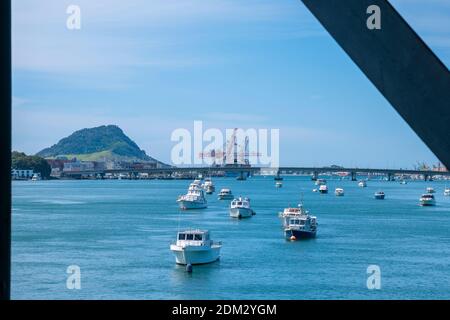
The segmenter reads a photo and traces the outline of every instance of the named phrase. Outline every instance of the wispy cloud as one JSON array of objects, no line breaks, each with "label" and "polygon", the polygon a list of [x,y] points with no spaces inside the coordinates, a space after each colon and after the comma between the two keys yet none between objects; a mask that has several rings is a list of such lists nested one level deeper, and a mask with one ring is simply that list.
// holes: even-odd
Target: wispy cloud
[{"label": "wispy cloud", "polygon": [[[292,9],[296,8],[301,12],[298,1],[287,1],[281,4],[273,1],[204,0],[131,0],[126,3],[116,0],[107,0],[96,1],[78,0],[77,4],[81,9],[82,25],[81,30],[66,30],[66,8],[73,1],[48,0],[38,1],[24,0],[13,4],[13,68],[18,69],[58,73],[109,72],[123,68],[140,66],[147,68],[181,68],[223,62],[223,57],[215,57],[211,52],[203,54],[198,50],[185,50],[211,38],[211,27],[215,25],[225,25],[231,33],[235,23],[244,24],[249,27],[254,23],[265,21],[281,21],[292,16]],[[303,16],[306,35],[314,35],[316,25],[312,17]],[[284,32],[288,36],[299,36],[303,29],[289,28],[275,32]],[[244,28],[239,28],[234,35],[242,37]],[[262,30],[264,35],[268,37],[267,30]]]}]

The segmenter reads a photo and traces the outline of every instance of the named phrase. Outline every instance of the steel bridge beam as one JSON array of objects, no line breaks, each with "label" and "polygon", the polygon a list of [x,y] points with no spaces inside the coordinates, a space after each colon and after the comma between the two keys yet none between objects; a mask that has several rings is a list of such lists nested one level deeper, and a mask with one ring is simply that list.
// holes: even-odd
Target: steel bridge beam
[{"label": "steel bridge beam", "polygon": [[2,44],[1,51],[0,74],[1,92],[0,97],[1,101],[0,124],[0,130],[2,130],[2,137],[0,140],[0,150],[2,150],[2,155],[0,158],[0,165],[2,176],[0,180],[1,199],[0,202],[0,300],[6,300],[10,299],[11,252],[11,155],[11,59],[11,19],[10,15],[11,9],[11,5],[10,1],[0,1],[0,12],[4,13],[0,21],[0,40]]},{"label": "steel bridge beam", "polygon": [[[448,69],[404,20],[387,0],[301,0],[367,77],[423,141],[448,169],[450,169],[450,73]],[[380,7],[381,29],[368,29],[367,20],[371,14],[367,14],[368,8],[373,5]]]}]

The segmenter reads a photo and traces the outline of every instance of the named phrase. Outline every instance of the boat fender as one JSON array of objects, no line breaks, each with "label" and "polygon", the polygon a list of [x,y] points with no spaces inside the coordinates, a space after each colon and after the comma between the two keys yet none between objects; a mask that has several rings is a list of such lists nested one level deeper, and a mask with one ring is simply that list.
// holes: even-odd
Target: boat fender
[{"label": "boat fender", "polygon": [[186,267],[186,272],[191,273],[192,273],[193,269],[192,264],[187,264]]},{"label": "boat fender", "polygon": [[290,238],[291,241],[295,241],[296,239],[296,238],[293,234]]}]

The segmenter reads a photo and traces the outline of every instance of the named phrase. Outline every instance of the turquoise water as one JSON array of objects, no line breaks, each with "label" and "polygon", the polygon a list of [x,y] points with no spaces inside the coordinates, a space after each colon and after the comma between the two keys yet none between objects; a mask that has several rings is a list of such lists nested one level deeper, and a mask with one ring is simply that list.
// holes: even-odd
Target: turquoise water
[{"label": "turquoise water", "polygon": [[[251,197],[256,216],[239,222],[228,217],[228,202],[216,200],[217,193],[208,197],[208,210],[179,212],[175,199],[186,191],[189,181],[164,181],[160,180],[138,181],[49,181],[13,183],[13,233],[12,298],[17,299],[319,299],[383,299],[450,298],[450,197],[443,197],[444,182],[411,182],[404,186],[396,182],[369,181],[366,189],[359,188],[356,182],[328,180],[330,192],[327,196],[311,192],[315,185],[306,177],[286,177],[280,189],[275,188],[273,178],[255,177],[245,181],[237,181],[232,178],[215,178],[216,190],[229,186],[235,194]],[[213,239],[223,242],[220,261],[207,265],[195,266],[192,274],[186,273],[184,267],[175,265],[169,245],[175,238],[178,227],[210,229]],[[285,241],[277,213],[287,206],[297,204],[302,192],[304,196],[304,206],[319,219],[317,239],[293,242]],[[67,268],[70,264],[81,267],[81,290],[66,289]],[[377,264],[381,270],[381,290],[367,290],[367,266]],[[437,207],[419,207],[418,199],[428,185],[436,189]],[[376,190],[386,191],[386,201],[372,199]],[[333,192],[337,186],[345,189],[345,197],[336,197]]]}]

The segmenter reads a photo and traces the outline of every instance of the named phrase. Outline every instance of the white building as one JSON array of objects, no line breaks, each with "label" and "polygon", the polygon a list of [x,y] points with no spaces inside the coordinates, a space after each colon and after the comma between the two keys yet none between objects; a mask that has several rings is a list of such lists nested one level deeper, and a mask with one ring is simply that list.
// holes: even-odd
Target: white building
[{"label": "white building", "polygon": [[16,179],[31,179],[34,174],[34,172],[33,170],[23,169],[12,169],[11,172],[11,177],[13,180]]}]

